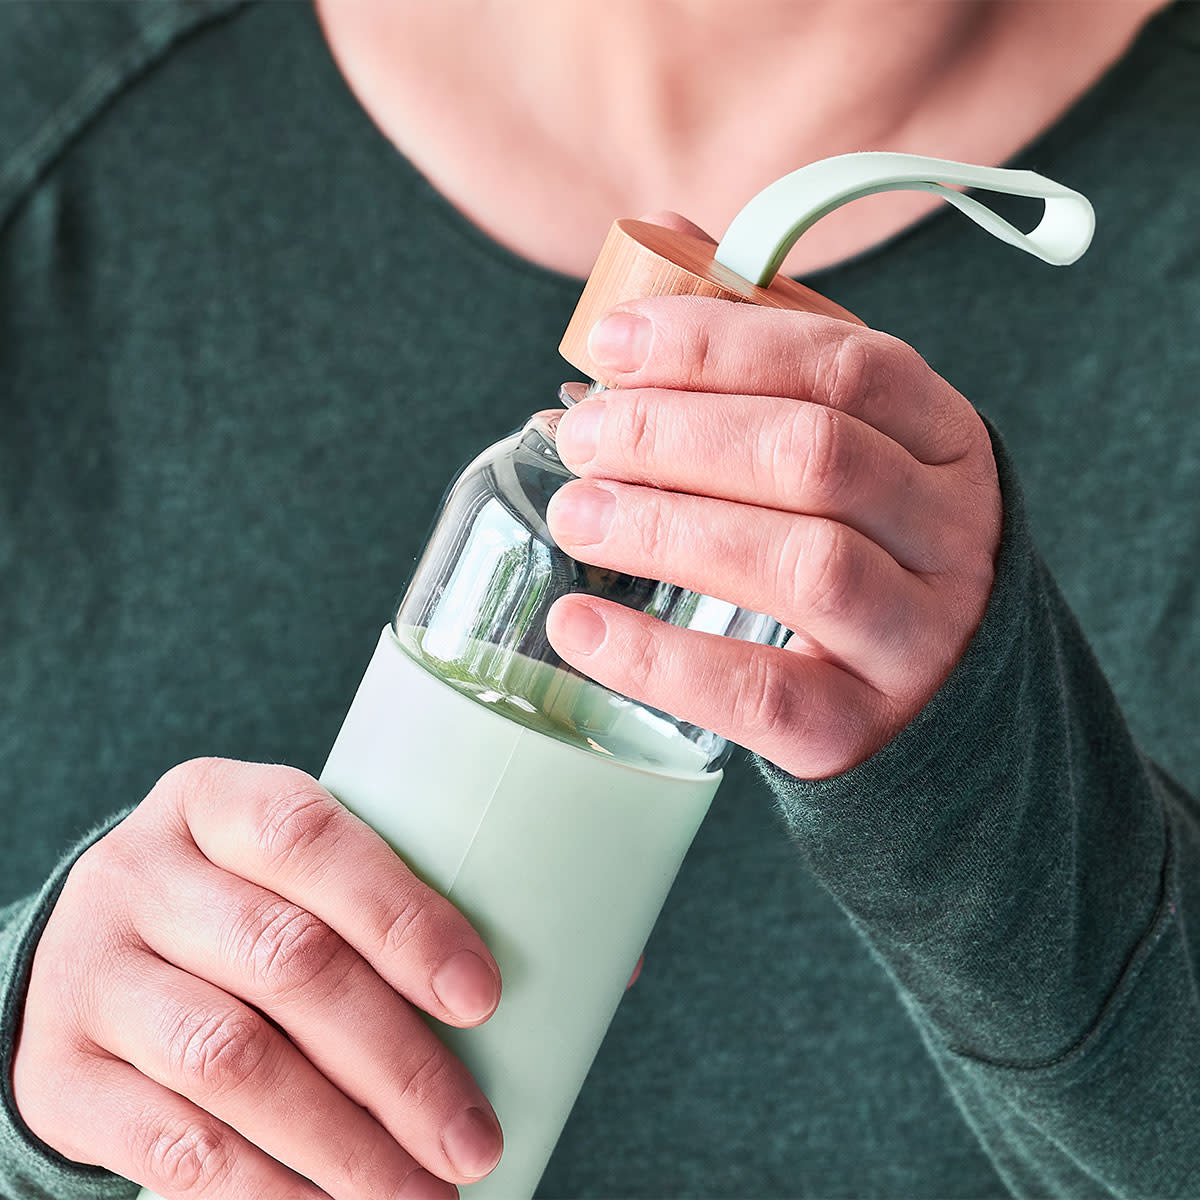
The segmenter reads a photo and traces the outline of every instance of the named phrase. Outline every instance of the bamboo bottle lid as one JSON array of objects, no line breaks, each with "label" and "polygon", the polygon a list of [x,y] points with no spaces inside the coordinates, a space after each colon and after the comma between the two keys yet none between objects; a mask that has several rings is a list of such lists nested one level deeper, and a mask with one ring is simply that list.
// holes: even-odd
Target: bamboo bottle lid
[{"label": "bamboo bottle lid", "polygon": [[559,346],[564,358],[589,378],[608,385],[601,368],[591,360],[587,347],[590,329],[606,312],[628,301],[662,295],[695,295],[817,313],[861,325],[861,321],[844,308],[784,275],[776,275],[767,288],[757,286],[713,259],[718,246],[697,236],[626,218],[613,223]]}]

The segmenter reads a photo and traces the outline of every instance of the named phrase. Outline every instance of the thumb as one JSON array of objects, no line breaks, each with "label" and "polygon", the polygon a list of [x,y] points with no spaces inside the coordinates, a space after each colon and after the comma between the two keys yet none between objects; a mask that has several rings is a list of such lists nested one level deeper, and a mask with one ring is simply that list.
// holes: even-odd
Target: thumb
[{"label": "thumb", "polygon": [[644,222],[695,236],[715,245],[717,241],[695,224],[679,214],[669,210],[658,210],[638,218]]}]

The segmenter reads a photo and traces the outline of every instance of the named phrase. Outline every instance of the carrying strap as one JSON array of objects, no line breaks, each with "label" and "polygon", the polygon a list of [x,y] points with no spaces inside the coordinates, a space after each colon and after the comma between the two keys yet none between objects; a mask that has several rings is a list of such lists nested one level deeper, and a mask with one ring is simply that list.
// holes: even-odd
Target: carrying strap
[{"label": "carrying strap", "polygon": [[[1094,212],[1088,200],[1079,193],[1032,171],[985,167],[901,153],[865,152],[822,159],[787,175],[762,190],[736,215],[717,248],[715,260],[758,286],[767,287],[795,242],[813,223],[845,203],[875,193],[896,190],[923,190],[941,196],[994,236],[1053,265],[1068,265],[1080,257],[1089,245],[1094,229]],[[1021,231],[971,195],[955,190],[956,186],[1045,200],[1043,218],[1029,234]]]}]

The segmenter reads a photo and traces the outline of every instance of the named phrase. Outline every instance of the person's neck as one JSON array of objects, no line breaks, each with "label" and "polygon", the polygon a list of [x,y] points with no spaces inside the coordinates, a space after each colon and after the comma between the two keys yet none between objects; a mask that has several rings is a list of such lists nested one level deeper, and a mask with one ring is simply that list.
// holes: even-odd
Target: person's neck
[{"label": "person's neck", "polygon": [[992,2],[923,4],[922,0],[751,0],[747,3],[625,0],[577,0],[554,6],[527,2],[508,9],[522,15],[495,32],[496,63],[530,65],[516,73],[528,122],[539,142],[577,160],[584,185],[628,209],[660,207],[676,198],[695,198],[704,207],[693,220],[725,218],[714,195],[729,180],[742,197],[799,163],[798,147],[808,160],[855,146],[875,146],[892,142],[933,93],[946,88],[994,19]]},{"label": "person's neck", "polygon": [[[718,235],[748,197],[777,177],[818,157],[860,149],[890,149],[990,163],[1006,161],[1048,126],[1119,56],[1158,0],[962,0],[574,0],[561,4],[513,0],[502,7],[470,5],[461,0],[429,5],[380,0],[317,0],[328,40],[348,82],[379,127],[462,213],[498,241],[535,263],[584,275],[611,219],[671,207]],[[911,224],[938,202],[923,193],[896,193],[859,202],[828,217],[796,247],[786,269],[799,274],[851,257]]]}]

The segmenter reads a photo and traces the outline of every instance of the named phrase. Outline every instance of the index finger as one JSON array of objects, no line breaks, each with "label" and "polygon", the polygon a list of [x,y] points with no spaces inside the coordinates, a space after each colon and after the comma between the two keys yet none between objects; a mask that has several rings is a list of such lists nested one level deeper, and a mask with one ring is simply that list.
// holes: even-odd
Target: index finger
[{"label": "index finger", "polygon": [[449,902],[415,876],[383,839],[343,806],[311,776],[287,767],[210,760],[168,773],[157,787],[166,789],[196,846],[215,865],[271,890],[321,919],[360,953],[393,988],[430,1015],[455,1026],[474,1026],[490,1017],[500,998],[500,973],[486,945],[464,916]]},{"label": "index finger", "polygon": [[889,335],[823,315],[692,296],[652,298],[623,304],[600,320],[589,335],[588,351],[619,387],[650,387],[732,395],[751,394],[809,401],[855,416],[894,440],[922,463],[938,465],[958,459],[974,442],[983,426],[965,398],[932,371],[915,350]]}]

